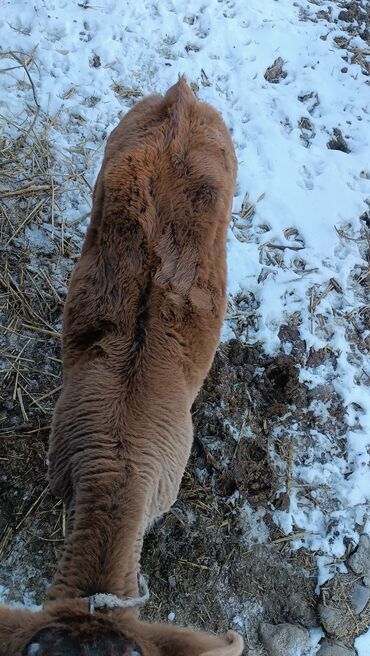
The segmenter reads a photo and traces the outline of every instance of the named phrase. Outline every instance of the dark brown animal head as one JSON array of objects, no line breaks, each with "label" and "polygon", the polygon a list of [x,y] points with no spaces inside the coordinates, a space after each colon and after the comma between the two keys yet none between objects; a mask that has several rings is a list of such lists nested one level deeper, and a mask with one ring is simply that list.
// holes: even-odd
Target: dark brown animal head
[{"label": "dark brown animal head", "polygon": [[0,656],[240,656],[243,649],[243,642],[240,636],[231,631],[225,636],[214,637],[200,632],[164,624],[149,624],[138,620],[130,613],[118,610],[109,614],[98,612],[90,615],[80,600],[72,600],[63,604],[53,602],[43,611],[36,613],[0,607]]},{"label": "dark brown animal head", "polygon": [[30,643],[22,650],[22,656],[144,656],[143,652],[137,645],[134,640],[121,633],[115,626],[101,618],[72,617],[63,623],[63,618],[56,624],[42,629],[33,636]]},{"label": "dark brown animal head", "polygon": [[69,631],[56,628],[42,629],[33,639],[23,652],[23,656],[129,656],[142,656],[142,652],[136,648],[134,644],[123,637],[112,632],[110,632],[94,637],[84,638]]}]

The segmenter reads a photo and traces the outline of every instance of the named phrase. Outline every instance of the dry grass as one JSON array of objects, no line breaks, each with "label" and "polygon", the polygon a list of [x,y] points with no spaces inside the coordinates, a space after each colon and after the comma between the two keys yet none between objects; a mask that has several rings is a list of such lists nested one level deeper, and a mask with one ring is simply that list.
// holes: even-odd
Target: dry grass
[{"label": "dry grass", "polygon": [[[79,252],[82,234],[78,232],[78,223],[87,217],[86,212],[71,225],[66,220],[66,209],[75,195],[81,198],[91,197],[91,188],[85,177],[88,153],[82,146],[60,153],[55,139],[56,129],[64,129],[59,125],[60,115],[50,116],[42,110],[37,95],[37,67],[33,52],[29,54],[6,52],[0,54],[0,76],[24,71],[24,79],[16,83],[23,109],[17,116],[7,113],[0,114],[0,263],[0,386],[1,411],[0,416],[0,458],[5,472],[0,489],[2,496],[2,512],[0,518],[0,559],[13,558],[15,544],[21,539],[31,554],[37,554],[39,542],[48,542],[50,563],[55,559],[54,546],[63,540],[63,506],[52,498],[46,482],[46,451],[52,411],[56,397],[61,388],[60,323],[68,278]],[[38,558],[30,556],[30,566]],[[14,558],[11,567],[16,570]]]},{"label": "dry grass", "polygon": [[[321,589],[321,603],[326,606],[335,610],[337,614],[339,627],[340,637],[346,646],[351,647],[355,638],[368,629],[370,621],[370,608],[369,603],[360,614],[354,612],[351,597],[355,590],[356,586],[361,585],[362,581],[361,577],[349,570],[347,574],[336,575],[334,578],[324,584]],[[325,622],[323,623],[326,629]]]}]

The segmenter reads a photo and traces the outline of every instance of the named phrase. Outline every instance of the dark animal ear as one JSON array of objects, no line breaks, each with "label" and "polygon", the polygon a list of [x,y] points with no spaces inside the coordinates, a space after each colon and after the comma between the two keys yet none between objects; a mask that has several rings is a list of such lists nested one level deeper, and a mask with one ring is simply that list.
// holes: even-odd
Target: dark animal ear
[{"label": "dark animal ear", "polygon": [[180,628],[163,624],[156,625],[148,625],[151,636],[150,636],[157,648],[160,656],[241,656],[244,646],[242,637],[238,634],[231,631],[222,636],[212,636],[205,633]]}]

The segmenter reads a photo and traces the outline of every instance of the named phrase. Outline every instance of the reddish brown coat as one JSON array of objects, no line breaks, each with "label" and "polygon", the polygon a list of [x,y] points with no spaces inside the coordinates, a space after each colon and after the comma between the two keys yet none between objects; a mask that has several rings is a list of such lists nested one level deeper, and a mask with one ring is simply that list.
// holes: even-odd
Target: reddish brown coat
[{"label": "reddish brown coat", "polygon": [[[175,501],[192,442],[191,406],[213,359],[226,306],[226,235],[235,183],[236,161],[230,135],[217,111],[197,100],[183,77],[163,96],[153,95],[136,104],[109,137],[102,166],[95,186],[92,216],[80,259],[73,274],[64,311],[63,346],[64,388],[55,410],[49,456],[49,478],[52,490],[65,501],[69,515],[69,532],[53,585],[48,598],[64,604],[71,623],[73,599],[97,592],[109,592],[122,597],[138,595],[137,582],[144,531],[151,522],[169,509]],[[231,646],[226,638],[208,638],[167,626],[141,624],[137,639],[143,655],[200,654],[239,655],[241,648],[237,640]],[[34,616],[22,615],[21,625],[40,627],[49,625],[50,610]],[[0,646],[11,613],[3,609],[0,614]],[[7,656],[17,653],[11,631]],[[212,651],[212,646],[230,645],[219,651]],[[115,627],[120,611],[113,611]],[[58,626],[64,623],[53,610]],[[141,645],[140,636],[150,642]]]}]

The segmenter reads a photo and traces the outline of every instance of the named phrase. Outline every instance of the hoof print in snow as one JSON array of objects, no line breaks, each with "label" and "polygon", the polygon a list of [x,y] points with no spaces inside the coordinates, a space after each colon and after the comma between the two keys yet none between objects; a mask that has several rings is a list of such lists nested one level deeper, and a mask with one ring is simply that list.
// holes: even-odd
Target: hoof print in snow
[{"label": "hoof print in snow", "polygon": [[185,50],[187,53],[192,52],[197,52],[201,49],[200,48],[197,44],[191,43],[189,43],[185,45]]},{"label": "hoof print in snow", "polygon": [[279,56],[273,63],[270,67],[268,67],[264,75],[264,77],[268,82],[278,84],[282,78],[283,79],[287,77],[287,72],[283,70],[284,60]]},{"label": "hoof print in snow", "polygon": [[298,126],[301,132],[300,134],[300,138],[302,141],[304,146],[308,148],[311,144],[311,142],[315,135],[315,131],[314,127],[312,123],[308,117],[301,117],[298,122]]},{"label": "hoof print in snow", "polygon": [[90,67],[94,68],[98,68],[101,67],[101,60],[99,55],[95,54],[94,54],[92,58],[90,60]]},{"label": "hoof print in snow", "polygon": [[356,653],[354,649],[348,648],[337,642],[335,642],[325,639],[321,644],[319,651],[317,652],[317,656],[356,656]]},{"label": "hoof print in snow", "polygon": [[269,656],[302,656],[306,651],[309,645],[309,634],[308,630],[301,627],[287,623],[275,625],[267,623],[262,623],[259,628],[259,637]]},{"label": "hoof print in snow", "polygon": [[309,114],[313,115],[316,109],[320,104],[319,94],[315,91],[310,91],[312,92],[302,93],[298,95],[298,100],[304,104]]},{"label": "hoof print in snow", "polygon": [[334,137],[328,142],[327,141],[327,146],[329,149],[336,150],[346,153],[351,153],[350,149],[342,134],[341,130],[338,128],[334,128],[333,133]]},{"label": "hoof print in snow", "polygon": [[265,373],[263,381],[263,391],[267,404],[265,411],[265,416],[271,417],[275,416],[280,417],[284,416],[288,410],[288,407],[293,399],[297,401],[305,399],[306,388],[299,380],[299,369],[293,357],[288,355],[279,355],[266,363]]},{"label": "hoof print in snow", "polygon": [[[238,451],[238,457],[234,459],[227,472],[225,479],[229,479],[229,483],[236,487],[241,493],[245,493],[249,502],[253,505],[261,506],[271,500],[276,495],[277,484],[276,475],[270,463],[269,455],[265,446],[252,439],[248,441],[244,440],[239,444]],[[248,463],[248,467],[246,469],[246,463]]]}]

